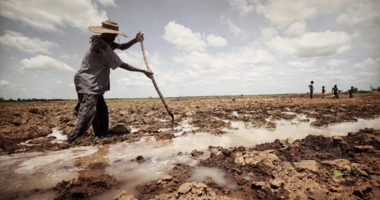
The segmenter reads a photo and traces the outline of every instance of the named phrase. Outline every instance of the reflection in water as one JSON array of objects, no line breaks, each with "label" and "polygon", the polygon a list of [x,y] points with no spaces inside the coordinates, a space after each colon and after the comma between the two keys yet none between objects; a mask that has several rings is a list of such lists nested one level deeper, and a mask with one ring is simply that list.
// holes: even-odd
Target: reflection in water
[{"label": "reflection in water", "polygon": [[[91,198],[93,199],[111,199],[123,190],[138,195],[135,189],[136,186],[165,176],[175,163],[184,163],[195,167],[198,161],[193,159],[190,154],[192,150],[204,151],[205,155],[209,155],[208,146],[221,146],[225,148],[237,146],[251,147],[261,143],[271,142],[277,139],[301,139],[310,134],[330,136],[339,135],[345,135],[349,132],[354,132],[366,127],[380,129],[380,118],[369,120],[360,119],[356,122],[343,123],[321,128],[311,127],[309,123],[297,118],[291,121],[283,120],[277,121],[276,128],[271,130],[263,128],[257,128],[242,122],[231,122],[232,129],[226,129],[227,134],[217,136],[202,132],[174,138],[170,141],[157,141],[152,137],[146,137],[135,143],[129,143],[123,142],[111,145],[82,147],[52,152],[46,152],[19,154],[7,156],[0,156],[0,192],[3,198],[9,198],[18,193],[22,194],[37,188],[42,190],[54,187],[58,182],[80,177],[97,176],[104,174],[108,174],[117,178],[121,183],[121,187]],[[218,169],[207,169],[196,167],[192,177],[197,180],[203,180],[206,174],[210,174],[214,180],[222,184],[224,180],[222,175],[218,175]],[[51,193],[42,194],[39,199],[51,199]],[[143,156],[145,161],[141,163],[134,161],[138,155]]]},{"label": "reflection in water", "polygon": [[[96,147],[82,147],[71,150],[66,150],[50,152],[37,152],[7,156],[0,156],[0,193],[5,199],[14,197],[16,195],[26,193],[34,189],[45,190],[54,186],[63,180],[70,180],[77,177],[77,173],[79,170],[73,165],[73,161],[77,158],[89,155],[97,151]],[[48,197],[43,199],[49,199]]]},{"label": "reflection in water", "polygon": [[103,174],[105,174],[106,169],[109,165],[108,155],[109,151],[109,145],[104,145],[106,146],[99,146],[98,151],[90,155],[76,158],[73,162],[75,167],[79,168],[80,169],[78,172],[78,177],[90,177],[95,176],[93,177],[99,176]]}]

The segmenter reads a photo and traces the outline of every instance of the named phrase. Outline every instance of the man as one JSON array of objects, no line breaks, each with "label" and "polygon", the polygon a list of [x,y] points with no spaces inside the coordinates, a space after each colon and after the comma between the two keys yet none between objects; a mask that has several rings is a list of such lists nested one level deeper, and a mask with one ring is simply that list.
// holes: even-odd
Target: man
[{"label": "man", "polygon": [[147,77],[151,78],[153,73],[149,71],[137,68],[123,62],[114,51],[116,49],[124,50],[143,40],[143,34],[139,32],[134,39],[126,43],[119,44],[114,41],[117,35],[118,34],[127,37],[127,34],[120,31],[117,23],[111,20],[102,21],[102,26],[90,26],[89,30],[96,33],[101,33],[101,35],[95,35],[90,38],[90,46],[83,59],[81,67],[75,75],[74,80],[78,97],[78,103],[75,108],[78,113],[78,118],[75,126],[68,139],[68,142],[71,143],[78,137],[84,134],[91,124],[96,136],[103,137],[108,134],[108,108],[105,102],[103,95],[106,91],[110,90],[110,82],[109,78],[110,72],[110,68],[115,69],[118,67],[131,71],[143,72]]},{"label": "man", "polygon": [[325,86],[322,86],[322,98],[324,98],[326,90],[325,91]]},{"label": "man", "polygon": [[338,90],[337,85],[334,85],[333,89],[332,87],[333,98],[339,98],[339,94],[340,90]]},{"label": "man", "polygon": [[311,81],[308,87],[309,87],[310,91],[310,99],[314,98],[313,97],[313,81]]},{"label": "man", "polygon": [[351,88],[349,91],[349,98],[353,98],[354,88],[352,85]]}]

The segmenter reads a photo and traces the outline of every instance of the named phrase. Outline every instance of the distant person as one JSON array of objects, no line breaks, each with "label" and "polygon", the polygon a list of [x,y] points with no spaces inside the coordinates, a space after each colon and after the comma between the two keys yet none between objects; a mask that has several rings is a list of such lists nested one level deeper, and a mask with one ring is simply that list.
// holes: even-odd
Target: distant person
[{"label": "distant person", "polygon": [[311,81],[308,87],[309,87],[310,91],[310,99],[314,98],[313,97],[313,91],[314,87],[313,89],[313,83],[315,82]]},{"label": "distant person", "polygon": [[126,70],[144,73],[147,77],[151,78],[153,73],[149,71],[137,68],[131,65],[124,63],[114,51],[116,49],[125,50],[138,42],[143,41],[143,34],[139,32],[134,39],[126,43],[121,44],[114,42],[115,39],[118,34],[127,37],[127,34],[120,31],[117,23],[111,20],[102,21],[102,26],[90,26],[89,30],[96,33],[100,33],[101,34],[90,37],[90,46],[83,59],[81,67],[74,77],[74,80],[78,97],[78,103],[75,108],[78,113],[77,121],[75,126],[68,138],[68,142],[71,143],[78,137],[84,134],[91,124],[93,128],[95,135],[99,137],[107,136],[109,124],[108,108],[105,102],[103,95],[106,91],[110,90],[110,69],[122,68]]},{"label": "distant person", "polygon": [[340,90],[338,90],[337,85],[334,85],[333,89],[332,87],[333,98],[339,98],[339,94]]},{"label": "distant person", "polygon": [[325,86],[322,86],[322,95],[321,93],[322,98],[324,98],[326,90],[325,91]]},{"label": "distant person", "polygon": [[349,98],[353,98],[354,88],[352,85],[351,88],[349,91]]}]

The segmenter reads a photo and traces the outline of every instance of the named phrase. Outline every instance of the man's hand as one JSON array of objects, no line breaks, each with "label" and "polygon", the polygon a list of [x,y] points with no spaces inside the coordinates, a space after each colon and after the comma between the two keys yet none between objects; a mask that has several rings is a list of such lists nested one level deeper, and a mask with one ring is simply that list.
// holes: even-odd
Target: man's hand
[{"label": "man's hand", "polygon": [[133,45],[144,40],[144,36],[143,33],[139,32],[136,35],[135,39],[133,39],[130,41],[129,42],[120,44],[118,48],[121,50],[125,50],[129,48]]},{"label": "man's hand", "polygon": [[153,75],[154,73],[150,71],[144,70],[144,74],[149,78],[152,79],[153,77]]},{"label": "man's hand", "polygon": [[136,39],[139,43],[140,42],[144,40],[144,34],[140,32],[139,31],[136,35]]}]

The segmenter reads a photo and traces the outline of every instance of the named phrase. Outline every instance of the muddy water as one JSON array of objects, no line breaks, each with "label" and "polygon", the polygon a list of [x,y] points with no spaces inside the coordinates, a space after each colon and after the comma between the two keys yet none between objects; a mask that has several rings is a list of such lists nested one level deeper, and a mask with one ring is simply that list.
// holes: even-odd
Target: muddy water
[{"label": "muddy water", "polygon": [[64,132],[62,131],[57,128],[53,128],[52,131],[52,132],[49,136],[48,134],[48,138],[50,136],[54,136],[56,139],[51,142],[53,143],[61,143],[66,141],[67,139],[67,135],[65,135],[61,134]]},{"label": "muddy water", "polygon": [[249,147],[263,143],[272,142],[277,139],[283,140],[284,139],[290,139],[295,140],[304,138],[308,135],[314,135],[335,136],[339,135],[341,136],[346,135],[350,132],[355,132],[366,127],[371,128],[380,129],[380,118],[372,119],[371,120],[359,119],[355,122],[348,122],[330,125],[330,126],[320,128],[314,127],[309,124],[315,120],[312,120],[306,123],[303,116],[300,116],[291,121],[285,120],[276,121],[276,128],[271,129],[265,128],[254,128],[250,123],[238,122],[232,122],[232,127],[238,130],[230,130],[226,129],[229,133],[220,138],[216,137],[212,140],[212,144],[226,147],[241,146]]},{"label": "muddy water", "polygon": [[[0,157],[0,192],[4,198],[8,198],[17,193],[26,193],[36,188],[42,190],[54,187],[58,182],[79,177],[96,176],[103,174],[108,174],[116,177],[121,183],[121,187],[91,198],[93,199],[111,199],[123,190],[129,191],[138,197],[135,186],[157,179],[166,175],[176,162],[184,163],[195,167],[189,180],[203,181],[208,175],[221,185],[231,184],[227,186],[234,189],[234,185],[219,168],[203,168],[197,166],[197,161],[190,156],[190,152],[195,149],[207,152],[202,156],[206,158],[209,154],[207,150],[210,145],[226,147],[241,146],[251,147],[260,143],[271,142],[277,139],[298,139],[303,138],[310,134],[330,136],[339,135],[345,135],[349,132],[354,132],[366,127],[380,129],[380,118],[368,120],[360,119],[356,122],[343,123],[321,128],[310,127],[310,122],[305,122],[302,115],[290,121],[283,120],[276,121],[276,129],[256,128],[249,124],[241,122],[231,122],[233,129],[226,129],[229,133],[219,136],[201,132],[175,138],[171,141],[161,140],[157,141],[150,137],[146,137],[135,143],[121,143],[110,145],[74,148],[66,150],[52,152],[19,154]],[[51,199],[54,194],[50,192],[43,192],[23,199]],[[188,127],[186,121],[176,130],[180,131]],[[142,162],[135,161],[138,154],[144,157]]]},{"label": "muddy water", "polygon": [[237,188],[237,184],[232,178],[227,176],[220,168],[215,167],[211,168],[207,167],[199,167],[199,166],[195,168],[189,179],[189,181],[202,182],[208,178],[208,177],[213,178],[211,179],[220,186],[226,186],[232,189],[236,189]]}]

